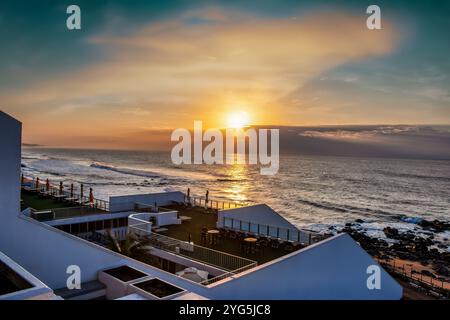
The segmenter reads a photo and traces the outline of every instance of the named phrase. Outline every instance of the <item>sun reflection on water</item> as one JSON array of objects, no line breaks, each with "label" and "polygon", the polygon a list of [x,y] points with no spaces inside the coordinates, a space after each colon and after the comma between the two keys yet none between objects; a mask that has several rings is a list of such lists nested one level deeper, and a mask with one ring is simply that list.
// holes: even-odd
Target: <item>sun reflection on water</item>
[{"label": "sun reflection on water", "polygon": [[249,174],[248,165],[244,164],[234,164],[226,166],[225,173],[227,180],[224,186],[223,191],[229,198],[235,201],[243,201],[248,200],[249,192]]}]

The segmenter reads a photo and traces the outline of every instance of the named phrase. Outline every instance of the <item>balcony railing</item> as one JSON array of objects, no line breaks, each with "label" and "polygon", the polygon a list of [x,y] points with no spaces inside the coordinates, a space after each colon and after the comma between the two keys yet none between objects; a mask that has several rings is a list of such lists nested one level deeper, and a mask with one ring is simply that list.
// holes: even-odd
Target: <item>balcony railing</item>
[{"label": "balcony railing", "polygon": [[256,267],[258,262],[252,260],[197,245],[159,234],[151,232],[151,224],[140,219],[136,219],[128,222],[130,231],[140,236],[145,237],[151,241],[151,245],[156,248],[173,253],[191,260],[206,264],[225,271],[218,279],[210,279],[204,284],[206,285],[225,278],[228,276]]},{"label": "balcony railing", "polygon": [[193,206],[198,206],[212,209],[221,210],[227,209],[244,207],[249,205],[251,203],[248,201],[228,201],[217,199],[212,199],[210,198],[206,199],[206,197],[190,196],[185,195],[185,203],[190,204]]},{"label": "balcony railing", "polygon": [[[107,201],[95,198],[94,198],[92,202],[89,196],[89,192],[85,192],[81,197],[81,192],[75,191],[71,192],[70,190],[64,189],[61,191],[59,185],[52,184],[46,185],[46,181],[40,181],[38,186],[35,179],[31,179],[27,177],[22,177],[22,186],[25,190],[32,191],[49,196],[54,198],[69,199],[71,203],[76,203],[82,205],[88,205],[97,209],[105,211],[109,211],[109,202]],[[85,190],[89,191],[89,186],[85,186]]]},{"label": "balcony railing", "polygon": [[316,235],[310,232],[302,231],[303,230],[285,228],[255,223],[227,217],[223,217],[223,225],[225,229],[228,229],[250,233],[257,235],[286,241],[290,241],[309,245],[317,241]]},{"label": "balcony railing", "polygon": [[137,212],[160,213],[158,212],[169,212],[174,211],[173,209],[169,209],[164,207],[161,207],[156,204],[157,205],[154,205],[143,203],[136,202],[134,205],[134,211]]},{"label": "balcony railing", "polygon": [[105,211],[99,210],[97,208],[88,206],[83,206],[79,207],[59,208],[56,209],[42,210],[39,211],[32,209],[30,213],[31,217],[41,222],[55,220],[72,218],[77,217],[83,217],[83,216],[99,214],[106,213]]},{"label": "balcony railing", "polygon": [[201,282],[201,284],[207,286],[212,284],[223,280],[236,275],[243,272],[251,269],[255,267],[256,267],[256,263],[255,265],[248,265],[238,269],[223,274],[210,279],[205,280]]}]

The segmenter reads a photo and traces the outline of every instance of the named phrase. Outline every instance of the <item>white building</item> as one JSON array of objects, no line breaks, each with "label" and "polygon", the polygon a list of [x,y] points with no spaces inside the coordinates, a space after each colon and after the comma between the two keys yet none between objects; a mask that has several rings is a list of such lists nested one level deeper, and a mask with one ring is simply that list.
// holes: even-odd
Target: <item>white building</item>
[{"label": "white building", "polygon": [[[402,287],[387,273],[348,235],[341,234],[237,274],[226,274],[218,281],[205,285],[186,279],[147,264],[119,254],[54,227],[54,222],[41,222],[20,211],[21,123],[0,111],[0,220],[0,251],[11,266],[13,262],[30,273],[28,278],[47,294],[46,298],[54,298],[51,289],[58,295],[74,299],[83,297],[87,299],[104,295],[111,299],[281,299],[401,299]],[[298,230],[268,207],[263,205],[256,208],[264,213],[259,215],[250,209],[219,211],[218,227],[226,227],[226,218],[249,222],[249,231],[255,231],[259,224],[259,233],[263,234],[262,224],[278,228],[277,237],[296,240],[293,235]],[[140,195],[138,200],[126,198],[111,199],[109,217],[123,219],[134,213],[131,204],[142,200],[146,203],[153,204],[154,197],[171,197],[168,195]],[[203,265],[200,261],[177,254],[181,245],[177,245],[173,252],[155,247],[155,252],[166,259],[202,269],[206,267],[211,274],[221,271],[210,265]],[[69,267],[74,265],[80,267],[83,295],[71,295],[70,290],[66,289]],[[368,266],[379,266],[381,289],[369,289],[367,282],[370,275],[367,271]],[[156,282],[164,282],[170,294],[164,297],[155,297],[151,292],[151,285]],[[87,217],[81,219],[91,219],[90,223],[104,223],[104,215]],[[65,224],[73,224],[77,218],[65,219]],[[183,201],[182,194],[177,194],[175,201]],[[246,226],[240,222],[238,230],[245,230]],[[166,217],[176,221],[172,213]],[[23,294],[22,299],[34,298]],[[157,216],[162,221],[166,221],[163,216]],[[124,272],[128,276],[120,280]],[[268,236],[274,236],[269,229]],[[190,250],[186,244],[183,250]]]}]

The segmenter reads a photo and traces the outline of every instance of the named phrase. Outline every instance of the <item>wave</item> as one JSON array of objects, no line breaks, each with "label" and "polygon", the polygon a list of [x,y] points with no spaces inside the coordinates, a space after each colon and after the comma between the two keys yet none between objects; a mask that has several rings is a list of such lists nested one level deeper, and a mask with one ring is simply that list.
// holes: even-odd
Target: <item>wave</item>
[{"label": "wave", "polygon": [[166,176],[159,174],[158,174],[154,172],[129,168],[117,167],[102,163],[96,162],[95,162],[90,165],[90,167],[98,169],[106,170],[115,172],[120,173],[136,176],[150,178],[162,178]]},{"label": "wave", "polygon": [[47,160],[50,158],[44,155],[30,155],[22,154],[22,160]]},{"label": "wave", "polygon": [[374,170],[375,172],[386,176],[393,177],[408,178],[419,179],[434,180],[439,181],[450,182],[450,177],[441,176],[437,176],[423,175],[418,174],[402,173],[390,171],[380,170]]},{"label": "wave", "polygon": [[381,210],[377,210],[368,208],[364,208],[347,205],[339,205],[330,203],[322,202],[316,202],[302,199],[298,199],[298,202],[318,208],[332,211],[344,213],[367,214],[371,214],[379,216],[387,216],[399,219],[401,215],[391,212]]}]

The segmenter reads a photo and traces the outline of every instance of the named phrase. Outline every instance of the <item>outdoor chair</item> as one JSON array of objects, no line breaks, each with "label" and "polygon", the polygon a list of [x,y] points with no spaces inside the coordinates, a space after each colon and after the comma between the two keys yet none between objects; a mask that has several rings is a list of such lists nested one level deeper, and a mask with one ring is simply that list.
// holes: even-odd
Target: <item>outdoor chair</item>
[{"label": "outdoor chair", "polygon": [[207,242],[207,231],[203,230],[201,232],[201,242],[202,244],[206,244]]},{"label": "outdoor chair", "polygon": [[216,240],[217,244],[222,244],[223,242],[224,235],[223,231],[219,230],[220,231],[218,235],[217,234],[217,238]]},{"label": "outdoor chair", "polygon": [[256,242],[255,247],[255,251],[260,254],[262,254],[264,249],[264,247],[263,247],[261,242]]},{"label": "outdoor chair", "polygon": [[274,239],[272,240],[271,241],[271,247],[275,249],[278,249],[280,245],[279,241]]},{"label": "outdoor chair", "polygon": [[286,242],[282,245],[284,245],[284,251],[289,252],[290,252],[294,251],[294,247],[292,243],[288,242]]}]

